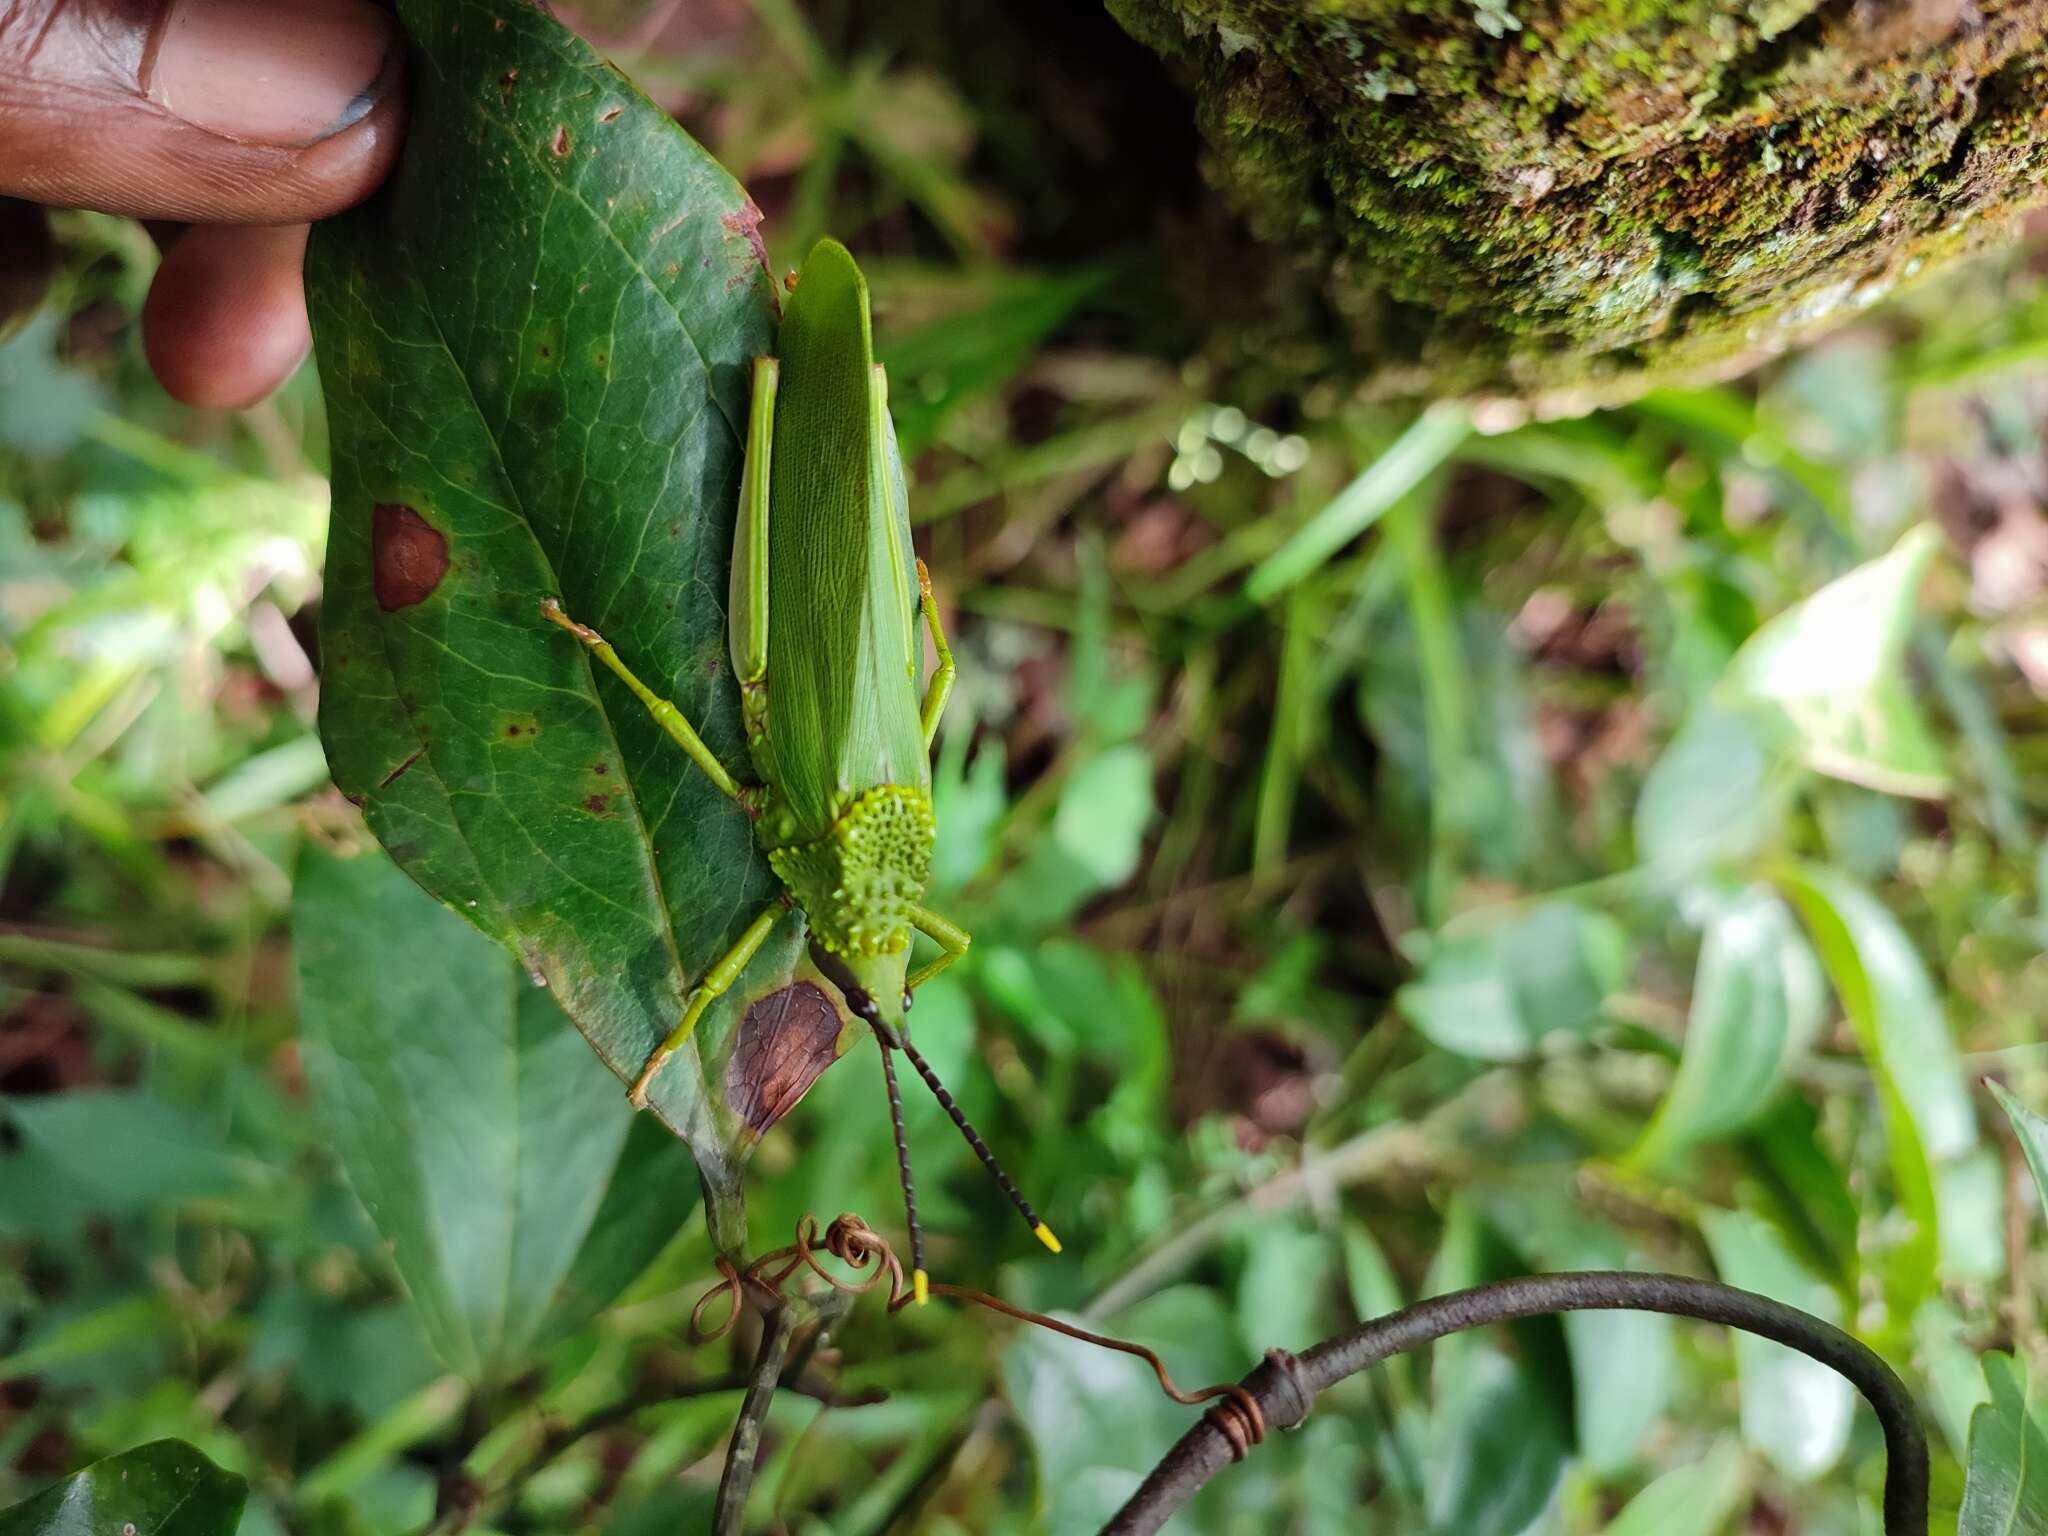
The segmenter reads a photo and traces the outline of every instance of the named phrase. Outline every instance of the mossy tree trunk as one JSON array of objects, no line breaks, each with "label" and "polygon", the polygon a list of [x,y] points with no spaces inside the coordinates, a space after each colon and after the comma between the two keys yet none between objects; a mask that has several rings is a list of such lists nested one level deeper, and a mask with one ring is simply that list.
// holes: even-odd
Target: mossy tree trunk
[{"label": "mossy tree trunk", "polygon": [[1734,370],[1996,232],[2005,215],[2039,198],[2048,164],[2048,0],[1311,0],[1107,0],[1121,25],[1173,65],[1193,93],[1214,183],[1260,242],[1262,273],[1234,274],[1250,341],[1295,372],[1348,374],[1379,394],[1503,393],[1568,405],[1626,396],[1659,379]]}]

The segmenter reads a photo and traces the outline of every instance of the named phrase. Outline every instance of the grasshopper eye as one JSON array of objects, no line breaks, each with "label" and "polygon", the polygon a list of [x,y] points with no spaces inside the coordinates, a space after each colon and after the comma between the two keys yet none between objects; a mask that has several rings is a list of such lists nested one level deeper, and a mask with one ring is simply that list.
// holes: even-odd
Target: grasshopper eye
[{"label": "grasshopper eye", "polygon": [[914,1003],[913,993],[906,987],[902,995],[902,1010],[906,1013],[911,1010]]}]

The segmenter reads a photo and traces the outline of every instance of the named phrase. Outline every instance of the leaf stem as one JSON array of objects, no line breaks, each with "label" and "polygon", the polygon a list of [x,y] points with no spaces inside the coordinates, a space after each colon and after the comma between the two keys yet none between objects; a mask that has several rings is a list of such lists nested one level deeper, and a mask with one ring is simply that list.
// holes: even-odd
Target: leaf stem
[{"label": "leaf stem", "polygon": [[739,1536],[743,1526],[746,1505],[756,1474],[762,1432],[798,1322],[798,1307],[787,1302],[763,1313],[762,1334],[752,1371],[731,1438],[714,1511],[713,1536]]}]

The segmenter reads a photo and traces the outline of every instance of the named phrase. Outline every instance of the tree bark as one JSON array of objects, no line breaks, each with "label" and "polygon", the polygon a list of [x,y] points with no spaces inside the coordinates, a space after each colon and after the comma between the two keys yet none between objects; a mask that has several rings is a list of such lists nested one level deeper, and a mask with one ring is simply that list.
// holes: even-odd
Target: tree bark
[{"label": "tree bark", "polygon": [[1257,237],[1260,269],[1217,283],[1246,297],[1232,316],[1252,347],[1298,376],[1343,376],[1380,395],[1504,394],[1566,408],[1623,398],[1664,380],[1736,371],[1994,236],[2011,213],[2039,199],[2048,162],[2048,0],[1106,0],[1126,30],[1172,63],[1193,95],[1212,181]]}]

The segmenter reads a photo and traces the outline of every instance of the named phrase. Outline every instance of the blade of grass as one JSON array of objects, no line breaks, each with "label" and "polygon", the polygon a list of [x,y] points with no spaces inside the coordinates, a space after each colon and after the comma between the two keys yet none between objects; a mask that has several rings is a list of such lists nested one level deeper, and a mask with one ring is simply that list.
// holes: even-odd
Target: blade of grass
[{"label": "blade of grass", "polygon": [[1255,567],[1244,588],[1252,602],[1268,602],[1309,575],[1345,544],[1370,528],[1451,457],[1471,432],[1468,418],[1460,408],[1441,404],[1423,413],[1397,440],[1290,539]]}]

